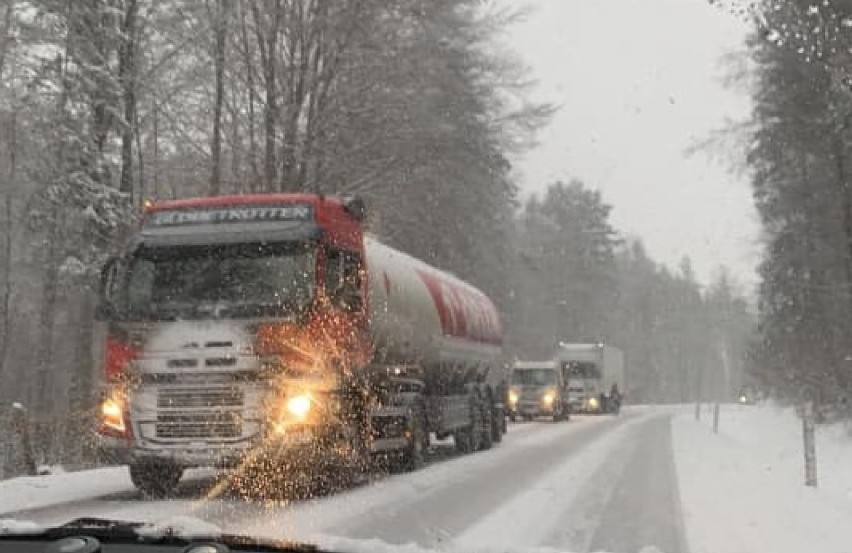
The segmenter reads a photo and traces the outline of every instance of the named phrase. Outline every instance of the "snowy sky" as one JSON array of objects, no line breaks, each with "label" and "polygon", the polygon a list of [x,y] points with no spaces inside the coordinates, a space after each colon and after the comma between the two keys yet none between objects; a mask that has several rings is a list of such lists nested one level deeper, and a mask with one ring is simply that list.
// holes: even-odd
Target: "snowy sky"
[{"label": "snowy sky", "polygon": [[[745,92],[726,88],[721,81],[726,72],[722,56],[741,49],[748,30],[746,22],[701,0],[527,0],[532,13],[508,32],[507,45],[529,65],[538,83],[533,96],[563,106],[548,128],[540,134],[540,146],[516,162],[524,195],[545,189],[549,182],[577,177],[601,191],[606,201],[614,206],[612,221],[621,232],[642,236],[653,258],[676,268],[682,255],[689,254],[700,281],[709,282],[721,263],[727,265],[740,282],[750,288],[756,281],[755,269],[758,259],[758,224],[747,179],[730,174],[728,167],[701,154],[688,156],[685,149],[725,124],[726,119],[741,120],[748,116],[750,102]],[[502,0],[509,6],[519,6],[518,0]]]}]

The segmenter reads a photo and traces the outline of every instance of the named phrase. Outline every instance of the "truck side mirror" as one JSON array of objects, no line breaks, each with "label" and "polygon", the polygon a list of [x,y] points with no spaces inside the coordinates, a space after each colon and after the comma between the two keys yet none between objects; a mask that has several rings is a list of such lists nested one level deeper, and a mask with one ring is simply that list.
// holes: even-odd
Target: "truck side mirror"
[{"label": "truck side mirror", "polygon": [[95,316],[96,320],[103,320],[114,318],[117,312],[116,291],[119,280],[120,260],[118,257],[111,257],[107,261],[101,271],[97,304],[95,308]]},{"label": "truck side mirror", "polygon": [[360,291],[347,291],[343,296],[343,300],[347,310],[352,312],[356,312],[361,311],[363,304],[363,300]]}]

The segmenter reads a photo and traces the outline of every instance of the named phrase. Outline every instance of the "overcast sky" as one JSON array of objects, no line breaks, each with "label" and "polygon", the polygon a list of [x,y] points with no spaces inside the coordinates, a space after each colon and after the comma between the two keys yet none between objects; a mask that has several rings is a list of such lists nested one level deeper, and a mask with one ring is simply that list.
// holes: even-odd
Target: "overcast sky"
[{"label": "overcast sky", "polygon": [[[720,81],[726,72],[722,56],[741,49],[748,29],[744,21],[709,5],[708,0],[528,0],[533,9],[524,22],[515,25],[506,37],[509,46],[529,65],[538,81],[535,96],[563,106],[548,128],[540,134],[540,147],[516,162],[524,195],[543,190],[553,180],[577,177],[601,191],[605,200],[613,205],[612,222],[622,233],[641,236],[653,258],[675,268],[684,254],[690,256],[700,281],[708,282],[722,263],[728,266],[741,283],[751,286],[756,282],[755,268],[758,260],[758,226],[748,181],[731,175],[726,166],[703,155],[688,156],[684,150],[730,119],[746,119],[751,104],[745,92],[727,89]],[[518,5],[517,0],[505,0],[510,7]]]}]

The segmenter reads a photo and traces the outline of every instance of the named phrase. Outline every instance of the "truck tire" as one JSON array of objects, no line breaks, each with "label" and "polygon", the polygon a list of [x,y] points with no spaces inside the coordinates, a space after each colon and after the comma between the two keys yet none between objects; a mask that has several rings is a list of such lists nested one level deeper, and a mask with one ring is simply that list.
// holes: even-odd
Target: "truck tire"
[{"label": "truck tire", "polygon": [[506,418],[504,413],[500,409],[499,412],[492,412],[492,422],[491,426],[492,436],[492,443],[500,443],[502,440]]},{"label": "truck tire", "polygon": [[473,451],[473,437],[472,429],[469,427],[456,430],[453,434],[456,449],[459,453],[466,454]]},{"label": "truck tire", "polygon": [[137,461],[129,465],[129,469],[131,481],[137,489],[141,491],[144,496],[157,499],[166,497],[174,493],[184,470],[172,463],[160,461]]},{"label": "truck tire", "polygon": [[[411,436],[410,443],[404,452],[401,461],[401,471],[408,472],[418,470],[425,464],[425,456],[426,444],[428,441],[428,434],[425,430],[426,426],[421,416],[416,416],[412,421]],[[424,433],[426,437],[424,441]]]},{"label": "truck tire", "polygon": [[486,401],[481,414],[481,436],[480,449],[484,450],[491,449],[493,445],[494,425],[491,405]]}]

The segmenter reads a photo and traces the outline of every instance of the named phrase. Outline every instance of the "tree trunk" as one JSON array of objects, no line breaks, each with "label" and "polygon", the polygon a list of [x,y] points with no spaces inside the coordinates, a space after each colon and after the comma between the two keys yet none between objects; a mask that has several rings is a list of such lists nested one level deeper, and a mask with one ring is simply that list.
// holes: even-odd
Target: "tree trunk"
[{"label": "tree trunk", "polygon": [[255,130],[255,106],[257,95],[255,88],[255,75],[254,66],[251,54],[250,44],[243,5],[244,0],[240,2],[240,27],[247,83],[246,84],[248,96],[248,124],[249,146],[248,157],[249,161],[250,173],[249,177],[250,181],[247,191],[256,192],[260,179],[256,160],[257,144]]},{"label": "tree trunk", "polygon": [[4,263],[4,276],[3,280],[4,286],[2,298],[2,334],[0,334],[0,381],[3,381],[6,359],[11,335],[12,319],[11,309],[13,288],[12,282],[13,270],[13,249],[14,245],[13,238],[13,193],[16,189],[17,173],[17,113],[13,110],[8,135],[9,168],[7,192],[4,197],[5,202]]},{"label": "tree trunk", "polygon": [[153,144],[153,177],[153,196],[156,200],[160,198],[160,188],[159,181],[160,177],[159,172],[159,111],[157,103],[155,98],[153,108],[152,138]]},{"label": "tree trunk", "polygon": [[133,192],[132,160],[136,106],[135,82],[137,39],[138,0],[127,0],[126,9],[122,25],[122,40],[119,52],[119,79],[122,89],[123,114],[124,118],[121,136],[121,166],[119,188],[122,192],[132,196]]},{"label": "tree trunk", "polygon": [[42,284],[42,295],[39,316],[40,337],[38,342],[36,358],[36,380],[33,400],[29,402],[34,413],[38,413],[40,419],[37,423],[35,439],[38,449],[43,453],[51,448],[48,428],[50,424],[44,425],[53,417],[54,411],[50,404],[54,396],[53,383],[53,367],[55,340],[55,323],[59,281],[60,253],[58,246],[61,239],[59,230],[61,225],[59,214],[55,212],[51,221],[46,240],[45,272]]},{"label": "tree trunk", "polygon": [[226,58],[226,41],[228,0],[217,0],[215,18],[215,47],[214,56],[215,78],[215,94],[213,120],[213,131],[211,149],[211,157],[212,167],[210,183],[210,195],[217,195],[221,194],[221,159],[222,137],[222,117],[224,97],[224,70]]},{"label": "tree trunk", "polygon": [[[264,123],[264,185],[267,191],[275,190],[276,185],[275,144],[276,126],[278,115],[278,93],[276,89],[277,78],[276,71],[278,38],[281,24],[281,0],[272,0],[271,6],[267,3],[266,15],[261,14],[256,0],[252,4],[252,11],[255,22],[258,46],[260,50],[264,78],[265,92]],[[271,18],[271,23],[266,26],[266,34],[262,30],[265,17]]]},{"label": "tree trunk", "polygon": [[74,359],[72,365],[76,373],[72,381],[72,389],[70,395],[71,416],[69,418],[71,439],[67,447],[71,447],[75,457],[74,462],[85,462],[92,461],[94,456],[89,446],[87,438],[87,430],[92,428],[94,423],[91,419],[91,415],[94,411],[96,396],[92,370],[93,363],[92,354],[92,345],[94,330],[94,304],[92,295],[89,291],[84,289],[78,293],[78,301],[75,307],[77,319],[81,322],[75,329]]}]

